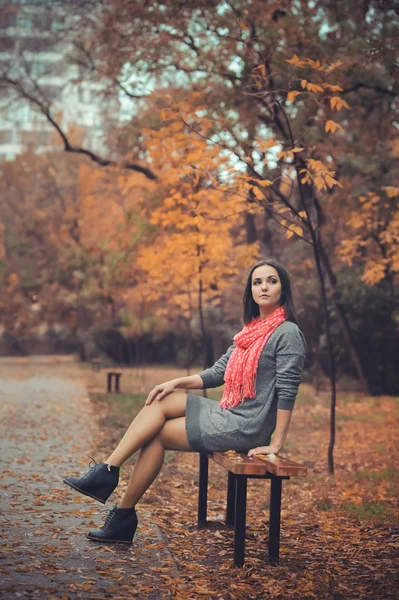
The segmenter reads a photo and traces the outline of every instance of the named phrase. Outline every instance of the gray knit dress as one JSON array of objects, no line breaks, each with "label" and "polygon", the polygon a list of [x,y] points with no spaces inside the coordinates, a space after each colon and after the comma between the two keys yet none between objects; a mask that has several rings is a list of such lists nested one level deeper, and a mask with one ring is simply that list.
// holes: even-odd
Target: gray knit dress
[{"label": "gray knit dress", "polygon": [[[289,321],[285,321],[277,327],[267,342],[260,356],[256,379],[256,396],[247,400],[232,409],[222,409],[218,402],[191,394],[187,394],[186,429],[189,442],[193,449],[200,452],[235,450],[239,452],[245,452],[259,446],[269,445],[276,423],[277,409],[292,410],[298,392],[306,351],[306,345],[304,337],[297,325]],[[210,368],[200,373],[204,389],[218,387],[224,383],[224,375],[229,357],[234,349],[234,343],[221,358]]]}]

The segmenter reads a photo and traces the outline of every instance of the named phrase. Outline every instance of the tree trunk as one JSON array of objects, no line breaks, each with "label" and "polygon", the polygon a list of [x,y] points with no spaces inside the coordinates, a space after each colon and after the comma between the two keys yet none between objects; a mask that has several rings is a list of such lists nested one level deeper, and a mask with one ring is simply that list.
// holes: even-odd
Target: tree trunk
[{"label": "tree trunk", "polygon": [[90,325],[86,309],[85,309],[84,305],[79,303],[77,310],[77,314],[78,328],[77,332],[78,338],[81,344],[81,357],[83,361],[91,360],[92,358],[97,357],[98,352],[97,347],[92,334],[89,330]]},{"label": "tree trunk", "polygon": [[353,340],[353,336],[347,316],[343,307],[340,301],[341,297],[336,276],[332,269],[327,253],[321,243],[319,244],[320,252],[320,257],[327,274],[333,293],[333,301],[336,309],[342,332],[350,357],[355,368],[363,393],[370,396],[370,391],[367,379],[365,375],[361,361]]},{"label": "tree trunk", "polygon": [[335,432],[336,392],[336,367],[331,334],[330,319],[328,308],[325,280],[321,262],[319,243],[312,225],[311,224],[310,229],[313,241],[313,251],[316,264],[320,287],[322,305],[324,316],[326,331],[329,371],[330,386],[331,392],[330,415],[330,437],[328,449],[328,468],[330,473],[334,474],[334,458]]},{"label": "tree trunk", "polygon": [[191,319],[187,318],[185,321],[186,325],[186,354],[185,367],[188,375],[190,374],[193,358],[193,339],[191,325]]},{"label": "tree trunk", "polygon": [[258,233],[257,232],[255,219],[254,215],[252,213],[247,212],[245,215],[246,243],[251,244],[257,241],[258,237]]},{"label": "tree trunk", "polygon": [[201,277],[199,278],[198,297],[199,317],[202,342],[203,354],[203,368],[207,368],[206,361],[207,363],[207,352],[206,348],[207,334],[206,330],[205,323],[203,308],[203,288],[202,281]]},{"label": "tree trunk", "polygon": [[[203,306],[202,299],[203,293],[202,280],[200,276],[199,280],[198,297],[198,301],[200,322],[200,326],[202,339],[203,353],[203,366],[206,370],[207,366],[207,355],[206,340],[207,336],[203,311]],[[207,392],[204,388],[204,396],[207,397]]]},{"label": "tree trunk", "polygon": [[310,200],[310,206],[314,205],[314,189],[305,184],[300,183],[299,168],[296,164],[297,177],[302,207],[306,212],[309,232],[311,237],[314,256],[321,294],[321,303],[324,315],[327,342],[328,362],[331,395],[330,406],[330,437],[328,449],[328,470],[332,475],[334,472],[334,455],[336,420],[335,416],[336,410],[336,366],[331,332],[330,317],[328,307],[326,287],[321,257],[321,229],[323,220],[321,212],[316,211],[316,224],[313,223],[309,215],[309,207],[307,201]]}]

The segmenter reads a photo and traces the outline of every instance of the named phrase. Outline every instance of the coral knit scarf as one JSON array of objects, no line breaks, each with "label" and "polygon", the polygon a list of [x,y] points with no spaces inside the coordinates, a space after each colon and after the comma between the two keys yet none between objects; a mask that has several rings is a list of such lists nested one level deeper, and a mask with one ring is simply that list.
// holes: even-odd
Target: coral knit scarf
[{"label": "coral knit scarf", "polygon": [[224,409],[232,408],[243,402],[247,399],[255,397],[256,393],[256,378],[259,359],[262,351],[269,338],[278,326],[286,320],[286,313],[284,307],[279,307],[265,319],[261,320],[260,317],[254,319],[247,325],[233,338],[236,346],[230,357],[226,368],[224,380],[225,382],[225,387],[220,406]]}]

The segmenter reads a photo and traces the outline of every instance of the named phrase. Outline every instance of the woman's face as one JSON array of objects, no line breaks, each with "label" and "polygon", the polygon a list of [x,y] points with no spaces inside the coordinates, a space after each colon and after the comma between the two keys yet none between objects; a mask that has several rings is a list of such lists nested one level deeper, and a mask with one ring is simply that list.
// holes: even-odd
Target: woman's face
[{"label": "woman's face", "polygon": [[260,315],[262,317],[266,316],[275,310],[280,304],[282,289],[281,282],[278,273],[274,267],[267,265],[262,265],[255,269],[252,274],[252,295],[255,302],[259,305]]}]

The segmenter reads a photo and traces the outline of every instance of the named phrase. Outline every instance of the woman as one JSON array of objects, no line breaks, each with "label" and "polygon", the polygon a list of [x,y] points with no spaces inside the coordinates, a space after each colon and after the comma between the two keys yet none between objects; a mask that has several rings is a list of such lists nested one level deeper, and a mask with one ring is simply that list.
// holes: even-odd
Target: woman
[{"label": "woman", "polygon": [[[198,374],[179,378],[157,385],[149,394],[143,408],[133,421],[115,450],[104,462],[96,464],[81,478],[68,477],[64,482],[81,493],[105,503],[118,484],[120,467],[131,455],[140,450],[129,484],[120,504],[110,511],[103,526],[87,534],[92,541],[132,543],[137,525],[135,506],[157,476],[163,464],[165,450],[196,451],[205,452],[234,450],[248,453],[249,457],[258,454],[278,454],[286,438],[301,377],[306,348],[304,338],[296,323],[289,275],[282,265],[273,260],[264,260],[252,266],[244,293],[244,329],[234,337],[234,343],[214,366]],[[220,405],[214,401],[187,393],[183,390],[217,387],[226,383]]]}]

